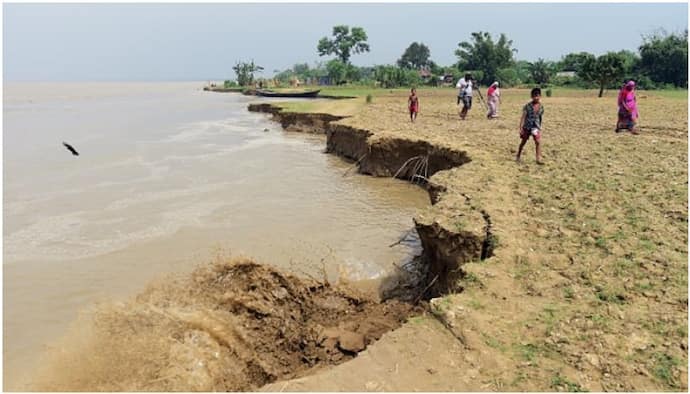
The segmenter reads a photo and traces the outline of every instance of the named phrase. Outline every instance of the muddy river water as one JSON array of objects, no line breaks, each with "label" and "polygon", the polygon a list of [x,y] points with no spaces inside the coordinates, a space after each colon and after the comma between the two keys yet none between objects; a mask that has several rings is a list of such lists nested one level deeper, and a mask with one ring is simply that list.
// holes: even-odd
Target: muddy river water
[{"label": "muddy river water", "polygon": [[[411,219],[417,210],[429,204],[427,192],[399,180],[365,177],[352,172],[343,176],[351,165],[334,156],[324,154],[325,136],[284,132],[264,114],[250,113],[245,108],[257,98],[201,91],[199,83],[7,83],[4,90],[3,227],[4,389],[20,390],[45,349],[65,332],[80,311],[104,300],[123,299],[138,293],[148,282],[166,273],[188,271],[215,258],[241,254],[298,274],[316,274],[324,264],[330,277],[344,276],[352,280],[379,278],[420,251],[415,242],[388,247],[414,226]],[[81,155],[75,157],[62,146],[63,141],[70,143]]]}]

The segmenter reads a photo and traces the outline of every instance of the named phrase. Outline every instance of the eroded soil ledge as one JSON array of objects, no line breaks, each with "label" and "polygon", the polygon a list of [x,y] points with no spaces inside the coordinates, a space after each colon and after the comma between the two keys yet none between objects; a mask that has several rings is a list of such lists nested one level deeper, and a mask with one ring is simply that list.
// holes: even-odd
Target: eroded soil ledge
[{"label": "eroded soil ledge", "polygon": [[339,364],[351,359],[387,332],[399,327],[411,316],[421,313],[421,308],[395,299],[379,303],[352,289],[313,279],[299,278],[245,258],[239,258],[200,267],[189,276],[150,285],[146,291],[127,303],[102,306],[96,311],[90,336],[76,331],[54,352],[48,369],[40,372],[32,390],[51,391],[250,391],[275,381],[300,377],[319,367]]},{"label": "eroded soil ledge", "polygon": [[[433,174],[460,166],[471,161],[466,152],[431,144],[426,141],[400,138],[375,138],[373,132],[338,123],[343,117],[326,114],[285,112],[279,107],[269,104],[249,104],[248,111],[268,113],[287,131],[322,133],[327,135],[326,151],[354,161],[359,173],[380,177],[395,177],[423,185],[428,191],[432,205],[438,203],[447,189],[446,185],[434,181]],[[460,229],[450,229],[434,221],[428,223],[415,217],[416,230],[419,234],[428,268],[425,295],[431,297],[459,290],[456,286],[463,273],[462,264],[490,257],[493,252],[493,247],[490,216],[482,209],[474,206],[468,198],[466,205],[458,207],[458,214],[470,222],[484,224]]]}]

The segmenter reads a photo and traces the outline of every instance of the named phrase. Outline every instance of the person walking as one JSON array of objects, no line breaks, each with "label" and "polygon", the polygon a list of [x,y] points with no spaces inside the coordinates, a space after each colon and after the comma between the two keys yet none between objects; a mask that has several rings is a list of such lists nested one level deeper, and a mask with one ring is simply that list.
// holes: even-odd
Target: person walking
[{"label": "person walking", "polygon": [[524,106],[519,128],[521,141],[517,152],[516,161],[520,163],[520,158],[523,148],[531,136],[532,136],[535,142],[536,156],[536,162],[540,165],[544,164],[541,160],[541,144],[540,146],[542,131],[542,117],[544,112],[544,108],[540,101],[541,95],[541,88],[535,88],[531,90],[531,98],[533,99]]},{"label": "person walking", "polygon": [[414,122],[417,116],[419,109],[419,100],[417,95],[416,94],[416,89],[412,87],[411,92],[411,93],[408,99],[408,107],[409,109],[411,122]]},{"label": "person walking", "polygon": [[626,82],[619,92],[618,99],[618,118],[615,131],[620,132],[624,130],[628,130],[633,134],[639,134],[637,123],[639,116],[636,102],[635,89],[635,82],[632,80]]},{"label": "person walking", "polygon": [[466,73],[464,77],[460,79],[456,85],[458,89],[458,99],[457,104],[463,103],[463,107],[459,114],[461,119],[464,120],[468,112],[471,108],[472,104],[472,88],[473,84],[472,77],[470,73]]},{"label": "person walking", "polygon": [[496,81],[491,85],[487,91],[487,103],[488,107],[487,118],[489,119],[498,118],[498,106],[500,102],[500,96],[499,83]]}]

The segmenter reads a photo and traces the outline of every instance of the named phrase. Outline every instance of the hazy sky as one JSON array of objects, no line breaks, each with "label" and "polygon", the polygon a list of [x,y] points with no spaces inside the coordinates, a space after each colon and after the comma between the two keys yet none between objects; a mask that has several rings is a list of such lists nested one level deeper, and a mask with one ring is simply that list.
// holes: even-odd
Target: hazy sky
[{"label": "hazy sky", "polygon": [[610,50],[637,50],[643,36],[661,27],[674,33],[686,29],[688,24],[688,3],[615,3],[545,4],[541,3],[447,4],[286,3],[136,4],[37,4],[3,3],[3,71],[5,80],[53,81],[102,80],[136,81],[145,80],[200,80],[234,78],[232,67],[236,60],[253,60],[266,69],[264,76],[271,76],[274,70],[283,70],[299,62],[327,61],[332,57],[319,57],[316,51],[318,39],[331,34],[332,26],[339,24],[363,27],[368,34],[371,53],[352,56],[355,65],[393,64],[411,42],[422,42],[430,48],[432,60],[441,65],[450,65],[458,59],[453,55],[459,41],[470,40],[470,33],[481,30],[490,32],[496,38],[503,32],[512,40],[518,59],[531,60],[541,58],[557,60],[566,53],[584,51],[600,54]]}]

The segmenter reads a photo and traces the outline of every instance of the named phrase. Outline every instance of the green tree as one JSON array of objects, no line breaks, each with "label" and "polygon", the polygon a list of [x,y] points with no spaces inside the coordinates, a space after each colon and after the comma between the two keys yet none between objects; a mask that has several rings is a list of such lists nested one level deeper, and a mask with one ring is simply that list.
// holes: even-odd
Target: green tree
[{"label": "green tree", "polygon": [[478,81],[487,85],[493,82],[497,77],[497,70],[510,67],[514,64],[513,53],[518,50],[511,48],[512,40],[508,40],[505,34],[501,34],[497,42],[492,41],[490,33],[481,31],[472,33],[472,42],[463,41],[458,44],[459,48],[455,51],[455,55],[459,58],[458,67],[462,70],[479,70],[483,72],[483,77]]},{"label": "green tree", "polygon": [[402,68],[411,69],[418,69],[424,66],[430,66],[430,51],[428,47],[422,43],[413,42],[405,51],[401,57],[397,62],[398,66]]},{"label": "green tree", "polygon": [[256,65],[253,60],[250,63],[238,61],[233,68],[237,76],[237,81],[240,86],[248,86],[254,83],[254,73],[258,72],[263,70],[263,67]]},{"label": "green tree", "polygon": [[683,34],[668,34],[663,30],[657,33],[644,37],[643,44],[639,47],[640,57],[640,69],[645,74],[653,81],[659,83],[667,83],[672,84],[678,87],[688,87],[688,30],[686,29]]},{"label": "green tree", "polygon": [[359,67],[355,66],[351,64],[346,64],[346,80],[351,82],[355,82],[360,80],[362,76],[362,69]]},{"label": "green tree", "polygon": [[505,68],[497,70],[497,80],[500,81],[500,86],[505,88],[514,86],[520,83],[517,70],[511,67],[512,68]]},{"label": "green tree", "polygon": [[583,78],[583,65],[590,63],[588,62],[594,63],[596,60],[596,56],[587,52],[580,52],[576,53],[570,53],[562,57],[555,65],[556,71],[564,71],[575,72],[575,77],[571,78],[563,77],[554,77],[551,82],[555,84],[566,86],[576,86],[584,88],[591,87],[594,83]]},{"label": "green tree", "polygon": [[596,61],[589,58],[583,63],[580,73],[581,78],[586,81],[596,83],[600,89],[597,97],[602,97],[605,88],[618,85],[622,80],[625,74],[625,57],[619,53],[613,52],[609,52],[596,58]]},{"label": "green tree", "polygon": [[535,62],[529,64],[529,71],[531,79],[537,84],[543,85],[549,82],[554,72],[553,73],[554,66],[552,62],[548,62],[541,58],[540,58]]},{"label": "green tree", "polygon": [[383,88],[394,88],[404,86],[416,86],[422,83],[417,70],[404,69],[399,67],[388,65],[376,66],[374,73],[374,78]]},{"label": "green tree", "polygon": [[594,60],[595,56],[589,53],[585,52],[580,52],[578,53],[570,53],[564,56],[561,60],[557,65],[559,71],[573,71],[577,73],[581,71],[582,67],[587,61]]},{"label": "green tree", "polygon": [[367,35],[363,28],[359,27],[353,27],[350,32],[349,26],[343,25],[333,26],[333,34],[334,38],[332,40],[324,37],[318,42],[317,49],[320,56],[335,54],[343,64],[348,64],[352,52],[355,54],[365,52],[369,52],[370,48],[367,42]]},{"label": "green tree", "polygon": [[295,64],[292,69],[292,71],[296,74],[300,76],[306,76],[310,73],[310,68],[308,64],[306,63],[302,63],[300,64]]},{"label": "green tree", "polygon": [[326,64],[326,69],[330,78],[333,83],[338,84],[345,81],[346,76],[347,72],[347,68],[344,63],[337,59],[333,59]]},{"label": "green tree", "polygon": [[627,50],[622,50],[616,53],[620,55],[624,62],[624,71],[625,75],[630,75],[636,71],[639,67],[640,57],[634,52]]}]

